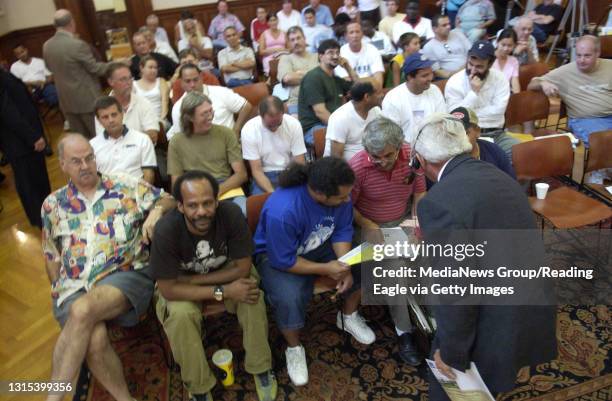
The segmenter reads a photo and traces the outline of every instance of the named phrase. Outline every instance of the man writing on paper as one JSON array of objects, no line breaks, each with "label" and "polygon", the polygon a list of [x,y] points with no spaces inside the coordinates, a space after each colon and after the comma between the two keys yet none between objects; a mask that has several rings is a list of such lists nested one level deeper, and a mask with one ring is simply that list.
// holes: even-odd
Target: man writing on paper
[{"label": "man writing on paper", "polygon": [[[415,179],[408,162],[410,154],[410,145],[404,142],[404,135],[401,127],[389,119],[381,117],[367,123],[362,141],[364,149],[356,154],[349,163],[355,173],[356,179],[351,194],[354,207],[354,222],[362,230],[377,230],[381,227],[396,227],[410,215],[415,216],[417,203],[425,195],[426,183],[422,174]],[[404,362],[415,367],[421,363],[422,357],[417,349],[412,335],[414,331],[406,304],[400,305],[388,304],[398,337],[399,355]],[[409,177],[414,178],[408,183]],[[356,238],[360,243],[362,238]]]},{"label": "man writing on paper", "polygon": [[233,130],[224,126],[213,124],[214,112],[211,100],[205,95],[194,90],[185,95],[181,106],[180,125],[183,131],[172,137],[168,149],[168,173],[171,177],[171,182],[173,187],[177,178],[187,171],[196,170],[201,170],[212,174],[219,183],[219,193],[220,199],[230,199],[240,207],[246,217],[246,198],[240,186],[247,181],[247,173],[242,158],[240,146]]},{"label": "man writing on paper", "polygon": [[[436,183],[417,206],[417,215],[425,241],[431,241],[436,234],[453,230],[523,230],[525,234],[536,230],[536,221],[523,190],[517,182],[492,164],[474,159],[470,156],[471,145],[461,120],[448,114],[434,113],[424,120],[412,143],[411,165],[416,168],[422,166],[425,176]],[[437,330],[432,346],[432,354],[436,367],[447,377],[454,378],[453,368],[464,372],[473,361],[492,394],[509,391],[514,387],[517,372],[521,367],[551,360],[556,356],[556,306],[494,305],[457,305],[447,302],[432,307],[437,324]],[[519,266],[523,261],[520,249],[504,254],[503,263],[507,266]],[[430,400],[449,399],[435,379],[430,381]]]}]

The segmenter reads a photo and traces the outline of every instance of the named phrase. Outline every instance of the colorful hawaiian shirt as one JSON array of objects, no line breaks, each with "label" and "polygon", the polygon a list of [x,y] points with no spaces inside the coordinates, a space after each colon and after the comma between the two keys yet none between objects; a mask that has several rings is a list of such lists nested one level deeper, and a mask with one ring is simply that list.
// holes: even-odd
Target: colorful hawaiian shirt
[{"label": "colorful hawaiian shirt", "polygon": [[98,188],[91,201],[80,193],[72,182],[48,196],[42,206],[43,232],[42,238],[43,250],[46,260],[60,263],[60,278],[52,284],[52,296],[58,299],[58,306],[69,296],[82,289],[88,290],[100,279],[116,271],[125,271],[142,269],[147,264],[149,256],[148,248],[142,241],[142,226],[148,212],[161,196],[161,190],[154,187],[143,181],[127,175],[101,175]]}]

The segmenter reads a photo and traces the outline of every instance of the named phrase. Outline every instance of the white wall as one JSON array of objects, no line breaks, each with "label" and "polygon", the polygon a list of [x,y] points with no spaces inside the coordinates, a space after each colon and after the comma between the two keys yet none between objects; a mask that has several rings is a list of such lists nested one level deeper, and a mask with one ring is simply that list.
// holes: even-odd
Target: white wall
[{"label": "white wall", "polygon": [[217,0],[152,0],[152,4],[153,10],[161,10],[166,9],[186,7],[199,5],[211,3],[216,3]]},{"label": "white wall", "polygon": [[53,15],[56,10],[53,0],[0,0],[0,8],[4,13],[0,17],[0,35],[16,30],[41,26],[51,25],[53,22]]}]

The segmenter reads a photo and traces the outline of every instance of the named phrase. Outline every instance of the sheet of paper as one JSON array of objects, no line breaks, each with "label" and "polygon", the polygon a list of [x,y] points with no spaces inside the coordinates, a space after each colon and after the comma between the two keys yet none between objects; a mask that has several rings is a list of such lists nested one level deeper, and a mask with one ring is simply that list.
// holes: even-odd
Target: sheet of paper
[{"label": "sheet of paper", "polygon": [[373,249],[371,244],[364,242],[341,257],[337,260],[346,263],[349,265],[353,265],[368,261],[373,260]]},{"label": "sheet of paper", "polygon": [[470,362],[470,368],[464,372],[453,369],[457,379],[450,379],[443,375],[435,366],[434,361],[426,359],[427,364],[442,387],[452,401],[495,401],[486,385],[482,379],[474,362]]},{"label": "sheet of paper", "polygon": [[239,196],[245,196],[245,194],[241,187],[237,187],[230,190],[219,196],[219,200],[231,199],[232,198]]}]

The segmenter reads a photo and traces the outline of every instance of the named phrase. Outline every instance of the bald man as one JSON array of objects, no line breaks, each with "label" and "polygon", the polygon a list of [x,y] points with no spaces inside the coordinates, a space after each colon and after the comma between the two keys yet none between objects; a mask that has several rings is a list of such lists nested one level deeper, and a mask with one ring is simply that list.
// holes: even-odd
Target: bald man
[{"label": "bald man", "polygon": [[[555,69],[541,77],[533,78],[528,86],[529,90],[541,90],[548,96],[559,96],[567,108],[569,120],[568,125],[570,131],[584,142],[585,146],[589,147],[589,135],[594,132],[612,129],[612,60],[600,58],[600,39],[594,36],[586,35],[578,39],[575,47],[576,55],[575,61]],[[604,176],[597,172],[589,181],[593,183],[602,183]]]},{"label": "bald man", "polygon": [[95,101],[101,94],[99,77],[104,76],[108,64],[96,61],[87,43],[75,37],[76,27],[75,22],[70,12],[65,9],[58,9],[54,15],[55,35],[45,42],[43,46],[43,57],[47,67],[53,74],[59,98],[60,106],[69,123],[71,131],[78,132],[90,138],[95,137],[94,114],[94,107]]},{"label": "bald man", "polygon": [[[68,184],[48,196],[42,206],[43,233],[42,240],[47,272],[52,288],[53,313],[62,328],[53,353],[52,380],[68,383],[76,376],[84,360],[95,378],[102,384],[116,401],[132,401],[119,359],[109,341],[106,322],[113,320],[123,326],[132,326],[138,323],[148,308],[154,286],[148,272],[148,245],[156,222],[164,213],[174,207],[174,201],[160,190],[143,181],[127,175],[106,176],[98,175],[94,151],[85,137],[72,132],[61,139],[58,146],[60,168],[69,178]],[[48,395],[47,401],[62,400],[62,392]]]}]

